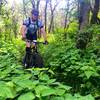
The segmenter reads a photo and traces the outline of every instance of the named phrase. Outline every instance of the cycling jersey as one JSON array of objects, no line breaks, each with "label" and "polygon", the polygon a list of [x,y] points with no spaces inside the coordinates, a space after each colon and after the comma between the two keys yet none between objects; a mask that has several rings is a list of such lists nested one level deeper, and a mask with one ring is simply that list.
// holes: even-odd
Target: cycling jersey
[{"label": "cycling jersey", "polygon": [[30,18],[26,18],[28,19],[24,20],[23,25],[25,25],[27,27],[26,34],[26,38],[29,40],[37,40],[37,33],[38,29],[43,28],[43,24],[41,20],[34,21]]}]

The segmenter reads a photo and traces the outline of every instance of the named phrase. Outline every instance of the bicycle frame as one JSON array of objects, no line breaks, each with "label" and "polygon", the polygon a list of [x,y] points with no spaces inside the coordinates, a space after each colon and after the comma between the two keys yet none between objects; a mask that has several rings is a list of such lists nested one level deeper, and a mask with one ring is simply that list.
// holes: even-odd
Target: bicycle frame
[{"label": "bicycle frame", "polygon": [[36,40],[27,40],[25,41],[30,43],[30,47],[33,48],[35,47],[37,50],[37,44],[44,44],[44,42],[39,42]]},{"label": "bicycle frame", "polygon": [[[43,67],[43,62],[42,58],[37,49],[37,44],[41,44],[39,43],[44,44],[43,42],[38,42],[35,40],[30,41],[32,40],[26,40],[26,42],[30,42],[30,46],[31,50],[30,54],[26,55],[28,54],[26,54],[24,59],[28,67],[30,66],[33,67],[33,66],[38,67]],[[26,68],[26,65],[23,66]]]}]

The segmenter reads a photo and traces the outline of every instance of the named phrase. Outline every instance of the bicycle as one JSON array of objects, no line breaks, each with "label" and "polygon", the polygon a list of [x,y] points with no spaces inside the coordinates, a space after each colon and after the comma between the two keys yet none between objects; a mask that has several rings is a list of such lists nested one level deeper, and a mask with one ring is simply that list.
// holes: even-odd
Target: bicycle
[{"label": "bicycle", "polygon": [[[38,53],[37,45],[40,44],[46,44],[43,42],[39,42],[32,40],[33,41],[29,40],[26,40],[26,42],[30,42],[30,44],[31,52],[27,54],[26,52],[25,56],[23,60],[23,64],[25,68],[29,68],[36,67],[42,68],[44,65],[43,60],[39,52]],[[34,47],[33,45],[34,43]]]}]

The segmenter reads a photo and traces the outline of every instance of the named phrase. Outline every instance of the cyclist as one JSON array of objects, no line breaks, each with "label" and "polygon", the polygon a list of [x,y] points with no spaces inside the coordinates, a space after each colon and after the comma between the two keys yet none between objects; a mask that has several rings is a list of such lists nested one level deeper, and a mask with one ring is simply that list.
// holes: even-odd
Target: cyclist
[{"label": "cyclist", "polygon": [[[49,43],[47,41],[46,33],[44,29],[42,21],[40,20],[38,16],[39,16],[39,13],[37,9],[33,9],[31,12],[31,16],[23,21],[23,24],[21,28],[22,39],[24,40],[27,39],[28,40],[32,40],[36,41],[37,39],[37,31],[40,30],[40,34],[41,32],[43,34],[44,42],[45,44]],[[30,46],[30,42],[27,42],[26,40],[26,53],[29,53],[31,50]]]}]

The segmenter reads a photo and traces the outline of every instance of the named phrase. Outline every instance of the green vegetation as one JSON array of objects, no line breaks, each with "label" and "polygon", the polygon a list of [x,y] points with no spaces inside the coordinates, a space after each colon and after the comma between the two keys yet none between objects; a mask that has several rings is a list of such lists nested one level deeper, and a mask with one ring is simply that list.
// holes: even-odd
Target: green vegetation
[{"label": "green vegetation", "polygon": [[[92,39],[90,44],[89,44],[87,49],[81,50],[77,49],[75,46],[75,40],[73,34],[71,34],[72,39],[71,37],[70,39],[70,33],[71,32],[67,33],[69,37],[68,36],[66,40],[63,39],[63,34],[61,38],[59,35],[63,33],[56,33],[53,35],[54,41],[51,38],[49,45],[40,47],[41,50],[40,50],[44,58],[46,67],[39,69],[41,68],[24,69],[21,64],[21,61],[24,54],[25,44],[19,39],[17,39],[11,42],[10,41],[6,42],[2,41],[0,43],[1,44],[0,49],[0,99],[2,100],[6,100],[7,98],[17,100],[46,100],[82,100],[86,99],[90,100],[94,100],[94,98],[99,96],[100,94],[100,59],[99,55],[100,51],[99,52],[99,47],[94,40],[96,39],[96,35],[94,33],[94,39]],[[58,42],[58,40],[60,41],[62,42]]]},{"label": "green vegetation", "polygon": [[[49,45],[39,45],[39,51],[43,58],[45,65],[43,68],[33,68],[25,69],[22,64],[22,60],[25,54],[25,42],[21,40],[21,35],[19,34],[20,24],[22,24],[22,20],[30,14],[27,10],[32,8],[30,7],[39,6],[39,1],[31,2],[35,0],[26,1],[28,0],[23,0],[23,4],[19,4],[15,3],[12,7],[8,7],[6,0],[1,0],[0,3],[0,100],[100,100],[100,24],[99,14],[100,14],[99,8],[100,0],[95,0],[95,2],[90,2],[91,0],[88,0],[88,2],[84,2],[84,0],[75,0],[65,0],[65,8],[58,8],[56,12],[56,8],[61,0],[60,0],[53,5],[52,0],[45,0],[45,11],[42,7],[40,13],[43,13],[40,17],[45,19],[45,30],[47,31]],[[90,8],[90,3],[94,7],[90,12],[89,6]],[[76,9],[79,5],[80,9]],[[39,38],[39,42],[43,40]],[[44,14],[42,11],[42,10],[46,13]],[[78,15],[80,11],[81,15]]]}]

